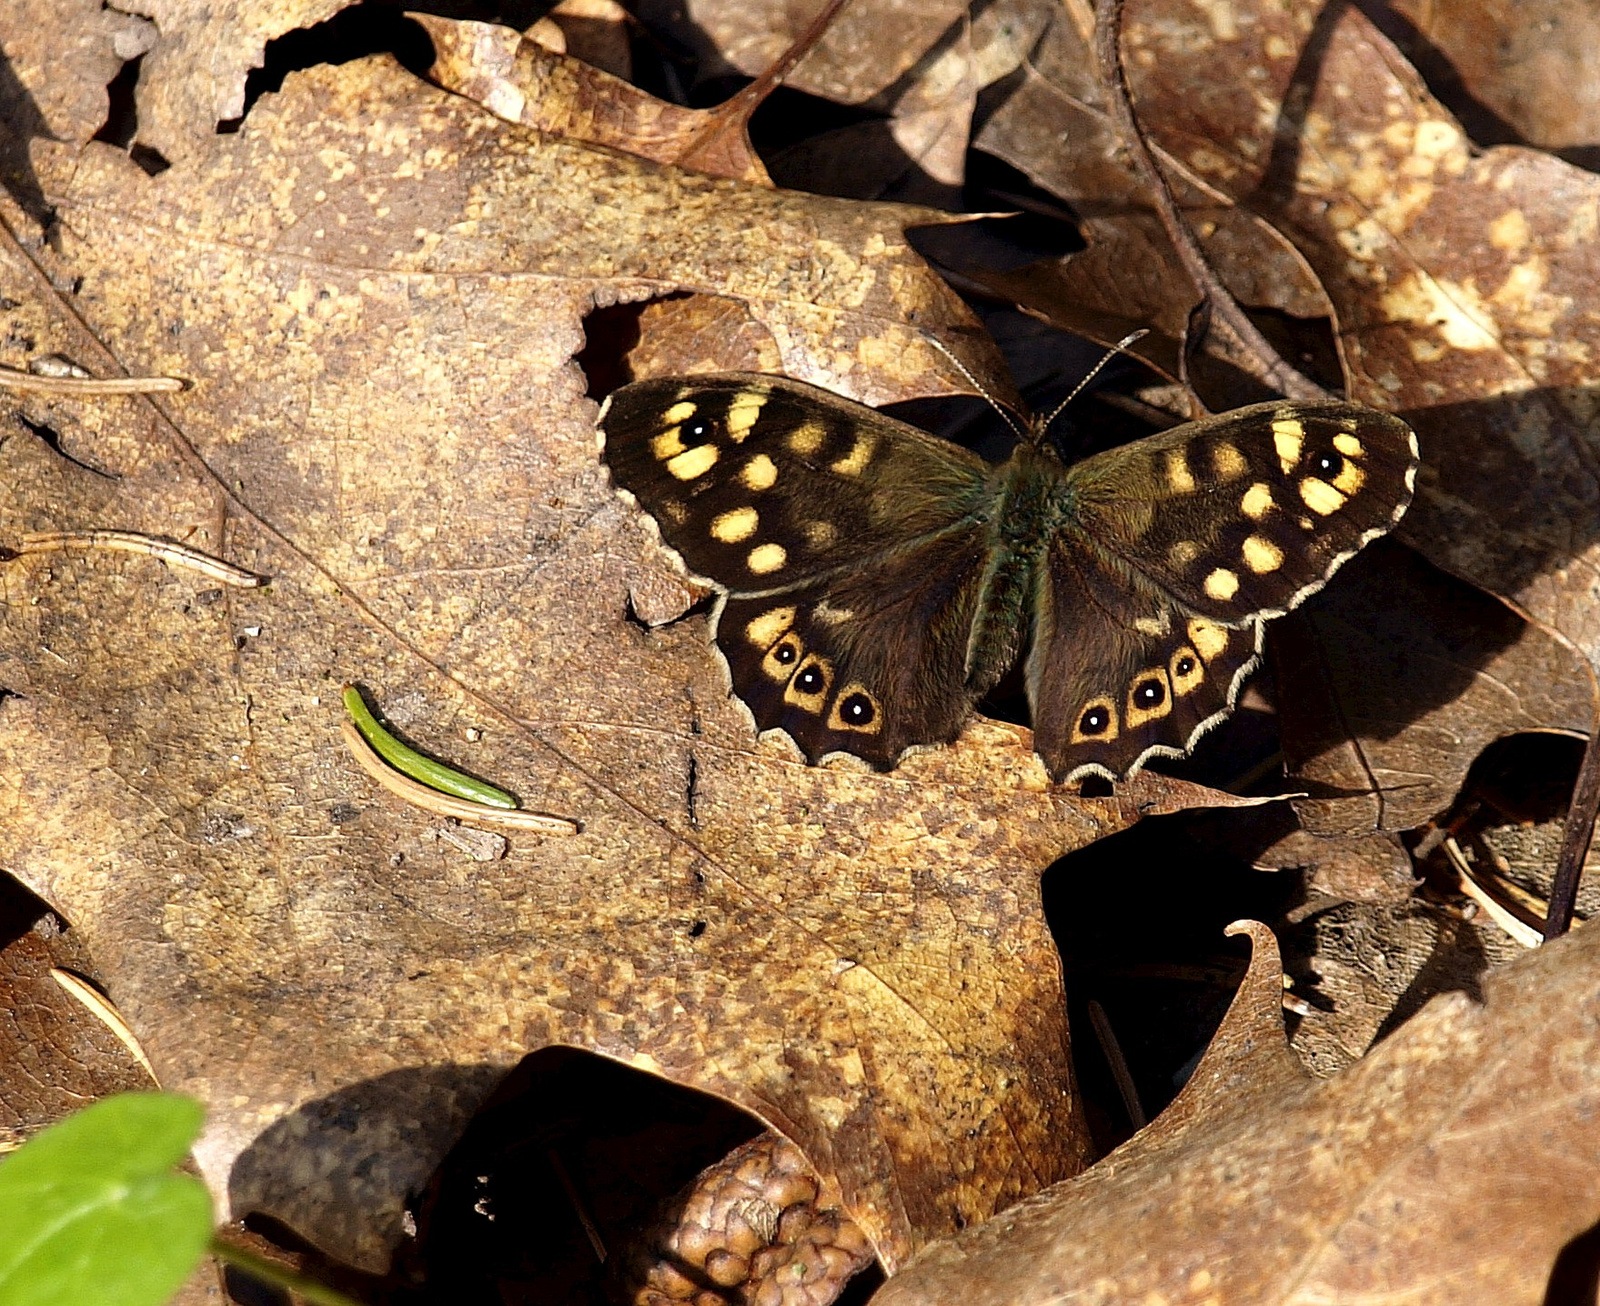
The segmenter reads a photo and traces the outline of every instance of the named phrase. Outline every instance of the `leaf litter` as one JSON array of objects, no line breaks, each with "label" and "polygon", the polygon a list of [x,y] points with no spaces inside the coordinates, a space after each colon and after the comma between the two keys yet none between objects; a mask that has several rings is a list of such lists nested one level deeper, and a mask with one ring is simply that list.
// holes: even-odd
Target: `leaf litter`
[{"label": "leaf litter", "polygon": [[[383,56],[295,72],[251,104],[244,76],[274,40],[330,18],[336,6],[169,7],[138,73],[135,150],[91,139],[105,118],[97,93],[142,41],[135,21],[84,14],[73,59],[53,62],[50,34],[19,9],[0,34],[20,84],[0,105],[31,145],[5,161],[7,367],[63,352],[94,373],[184,376],[178,397],[81,401],[23,395],[0,446],[0,546],[31,532],[108,529],[169,539],[271,578],[263,592],[224,592],[157,560],[100,553],[14,558],[0,572],[0,865],[50,903],[93,948],[97,972],[144,1044],[164,1083],[212,1104],[213,1123],[196,1154],[214,1190],[355,1265],[380,1270],[417,1191],[500,1076],[528,1051],[579,1046],[726,1098],[799,1145],[828,1209],[842,1210],[892,1271],[952,1274],[937,1241],[1024,1202],[1103,1223],[1088,1245],[1114,1256],[1141,1228],[1139,1210],[1196,1211],[1179,1251],[1213,1265],[1076,1263],[1060,1248],[1039,1251],[1041,1281],[1095,1283],[1104,1300],[1234,1283],[1282,1296],[1294,1238],[1262,1239],[1328,1138],[1399,1128],[1382,1093],[1400,1075],[1409,1087],[1397,1156],[1427,1155],[1447,1097],[1494,1019],[1519,1032],[1504,1083],[1564,1067],[1548,1098],[1481,1095],[1482,1128],[1563,1138],[1561,1184],[1587,1157],[1574,1124],[1588,1091],[1559,1030],[1519,1025],[1515,1002],[1582,991],[1584,937],[1482,978],[1492,947],[1456,901],[1400,900],[1393,871],[1414,833],[1444,814],[1482,749],[1510,730],[1584,730],[1595,696],[1586,307],[1593,178],[1535,149],[1474,150],[1417,76],[1356,12],[1133,4],[1124,37],[1136,108],[1190,190],[1222,279],[1286,339],[1314,353],[1320,317],[1355,398],[1399,409],[1424,437],[1427,470],[1403,536],[1306,610],[1306,631],[1274,637],[1279,675],[1194,767],[1215,780],[1254,730],[1281,731],[1290,785],[1309,792],[1292,839],[1280,806],[1220,813],[1233,842],[1321,887],[1314,911],[1277,921],[1320,1022],[1302,1017],[1295,1046],[1326,1087],[1282,1077],[1297,1062],[1238,1058],[1225,1089],[1201,1070],[1170,1114],[1082,1178],[1098,1105],[1074,1091],[1056,942],[1038,894],[1040,871],[1149,815],[1225,801],[1210,790],[1150,775],[1103,799],[1052,792],[1023,729],[990,721],[889,776],[811,769],[752,741],[705,657],[694,594],[663,572],[651,542],[596,474],[584,377],[573,366],[587,325],[640,323],[641,346],[672,371],[759,364],[878,404],[965,388],[932,335],[1002,397],[1011,393],[978,319],[914,253],[950,216],[773,190],[749,170],[728,181],[641,161],[651,106],[581,70],[501,39],[513,63],[544,60],[533,135],[427,86]],[[904,100],[1031,178],[1027,200],[1083,213],[1092,255],[987,277],[991,293],[1094,336],[1129,314],[1162,327],[1172,377],[1192,292],[1122,251],[1156,252],[1172,268],[1110,138],[1063,131],[1095,94],[1084,11],[1016,7],[1027,57],[1007,65],[969,57],[969,96]],[[341,760],[336,686],[354,675],[418,710],[395,724],[436,753],[514,787],[526,805],[575,815],[572,841],[511,840],[506,860],[467,869]],[[1539,1190],[1532,1168],[1505,1191],[1544,1197],[1495,1208],[1515,1233],[1470,1249],[1443,1230],[1361,1212],[1331,1222],[1313,1264],[1326,1300],[1451,1252],[1439,1301],[1488,1285],[1498,1300],[1535,1299],[1561,1246],[1596,1219],[1581,1179]],[[955,13],[911,30],[869,4],[869,27],[895,36],[845,45],[875,69],[790,82],[859,105],[971,37]],[[1416,962],[1335,982],[1335,934],[1295,922],[1358,921],[1379,956],[1415,922],[1430,922]],[[916,151],[901,194],[949,196],[961,151]],[[622,127],[597,144],[550,90],[552,68]],[[708,28],[730,66],[768,62],[793,39]],[[1282,982],[1259,958],[1252,985],[1257,1047],[1281,1018]],[[1216,402],[1253,397],[1226,357],[1194,374]],[[1038,1191],[1063,1180],[1108,1191],[1127,1176],[1130,1206]],[[1489,1200],[1453,1168],[1436,1181],[1465,1205]],[[1084,400],[1109,434],[1130,408]],[[1416,558],[1512,602],[1530,623]]]}]

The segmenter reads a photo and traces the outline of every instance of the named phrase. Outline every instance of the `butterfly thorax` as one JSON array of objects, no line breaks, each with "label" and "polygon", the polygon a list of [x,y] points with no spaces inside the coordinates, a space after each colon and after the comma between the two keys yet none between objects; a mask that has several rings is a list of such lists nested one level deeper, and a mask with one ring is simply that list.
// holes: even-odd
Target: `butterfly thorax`
[{"label": "butterfly thorax", "polygon": [[1064,499],[1071,494],[1062,477],[1062,465],[1052,450],[1021,443],[1008,461],[994,469],[987,486],[986,498],[991,507],[989,543],[965,659],[967,687],[979,695],[992,687],[1019,658],[1038,575],[1050,539],[1071,507]]}]

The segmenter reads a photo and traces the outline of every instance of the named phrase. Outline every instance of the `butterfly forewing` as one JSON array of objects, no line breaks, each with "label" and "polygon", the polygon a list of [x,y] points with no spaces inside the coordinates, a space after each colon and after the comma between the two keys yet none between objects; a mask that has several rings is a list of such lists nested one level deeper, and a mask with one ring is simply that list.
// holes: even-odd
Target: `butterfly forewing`
[{"label": "butterfly forewing", "polygon": [[857,568],[879,555],[949,527],[971,513],[983,492],[988,465],[965,450],[812,386],[764,374],[732,373],[639,382],[614,392],[600,418],[604,457],[618,486],[634,496],[690,571],[731,592],[751,593],[782,589],[843,567]]},{"label": "butterfly forewing", "polygon": [[1229,625],[1280,615],[1321,587],[1343,561],[1394,525],[1410,503],[1417,461],[1415,437],[1399,418],[1351,405],[1278,402],[1227,412],[1090,458],[1068,470],[1081,528],[1090,544],[1109,551],[1184,605]]}]

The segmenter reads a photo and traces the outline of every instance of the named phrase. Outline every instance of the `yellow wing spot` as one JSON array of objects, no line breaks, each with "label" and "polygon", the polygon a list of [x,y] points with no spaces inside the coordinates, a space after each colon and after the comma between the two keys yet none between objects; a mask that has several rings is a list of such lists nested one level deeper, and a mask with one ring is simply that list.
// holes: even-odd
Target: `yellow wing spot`
[{"label": "yellow wing spot", "polygon": [[1229,642],[1229,635],[1226,629],[1206,619],[1196,617],[1187,622],[1187,632],[1190,640],[1202,659],[1208,662],[1214,659],[1225,650]]},{"label": "yellow wing spot", "polygon": [[730,407],[725,422],[729,438],[736,443],[742,443],[757,420],[760,412],[769,398],[765,393],[746,392],[739,395]]},{"label": "yellow wing spot", "polygon": [[1254,483],[1245,493],[1240,504],[1241,511],[1252,520],[1260,520],[1274,507],[1274,501],[1270,486],[1265,483]]},{"label": "yellow wing spot", "polygon": [[1176,569],[1186,568],[1198,558],[1201,552],[1200,544],[1190,540],[1181,540],[1171,545],[1168,551],[1168,560],[1170,565]]},{"label": "yellow wing spot", "polygon": [[659,460],[665,460],[683,452],[686,446],[681,442],[679,425],[673,425],[652,439],[651,448],[653,455]]},{"label": "yellow wing spot", "polygon": [[1189,493],[1195,491],[1196,485],[1188,464],[1185,451],[1180,448],[1165,451],[1165,470],[1167,483],[1170,490],[1179,493]]},{"label": "yellow wing spot", "polygon": [[849,454],[830,465],[830,469],[836,474],[854,477],[859,476],[869,463],[876,448],[876,440],[865,432],[857,434],[854,444]]},{"label": "yellow wing spot", "polygon": [[1203,587],[1208,596],[1219,601],[1230,600],[1238,590],[1239,580],[1237,574],[1225,568],[1217,568],[1206,577]]},{"label": "yellow wing spot", "polygon": [[827,549],[837,542],[838,531],[833,523],[821,520],[804,523],[802,530],[809,544],[815,549]]},{"label": "yellow wing spot", "polygon": [[1282,564],[1284,555],[1281,549],[1271,541],[1259,535],[1251,535],[1243,542],[1242,551],[1245,562],[1254,574],[1265,574],[1277,570]]},{"label": "yellow wing spot", "polygon": [[758,648],[769,648],[793,626],[797,610],[793,605],[770,610],[752,619],[745,627],[746,638]]},{"label": "yellow wing spot", "polygon": [[820,713],[833,679],[833,667],[829,660],[814,654],[807,657],[795,671],[786,688],[783,696],[785,702],[813,713]]},{"label": "yellow wing spot", "polygon": [[751,551],[746,560],[748,569],[755,574],[764,575],[781,569],[787,561],[787,552],[782,546],[774,543],[767,543],[758,546]]},{"label": "yellow wing spot", "polygon": [[739,543],[751,537],[759,526],[759,516],[754,508],[745,507],[724,512],[713,519],[710,529],[712,537],[722,543]]},{"label": "yellow wing spot", "polygon": [[675,404],[666,410],[663,417],[666,422],[673,425],[681,424],[686,421],[696,413],[697,405],[690,401],[683,401]]},{"label": "yellow wing spot", "polygon": [[1157,666],[1138,673],[1129,688],[1124,720],[1127,728],[1134,729],[1150,721],[1160,719],[1170,714],[1173,706],[1165,669]]},{"label": "yellow wing spot", "polygon": [[788,683],[803,653],[803,644],[792,631],[783,635],[776,644],[769,648],[762,661],[762,671],[770,679],[780,684]]},{"label": "yellow wing spot", "polygon": [[1271,423],[1275,447],[1284,475],[1290,473],[1299,461],[1304,439],[1304,426],[1297,418],[1279,418]]},{"label": "yellow wing spot", "polygon": [[1181,647],[1172,656],[1169,666],[1169,676],[1174,696],[1179,697],[1186,696],[1204,682],[1205,676],[1204,668],[1197,653],[1191,648]]},{"label": "yellow wing spot", "polygon": [[1118,719],[1115,706],[1109,698],[1101,697],[1086,703],[1081,711],[1072,731],[1070,742],[1103,744],[1114,741],[1119,733]]},{"label": "yellow wing spot", "polygon": [[1339,510],[1346,501],[1346,496],[1327,482],[1315,477],[1305,477],[1299,483],[1299,494],[1305,505],[1320,516],[1327,516]]},{"label": "yellow wing spot", "polygon": [[1332,483],[1335,489],[1346,495],[1352,495],[1358,492],[1365,483],[1366,473],[1354,461],[1347,461],[1338,476],[1334,478]]},{"label": "yellow wing spot", "polygon": [[689,449],[667,460],[665,467],[677,479],[684,481],[692,480],[704,474],[718,461],[719,452],[716,446],[708,444]]},{"label": "yellow wing spot", "polygon": [[1361,458],[1365,456],[1365,450],[1360,440],[1352,434],[1340,432],[1333,437],[1334,447],[1341,453],[1348,457],[1355,458]]},{"label": "yellow wing spot", "polygon": [[777,480],[777,467],[766,454],[760,454],[751,459],[743,468],[741,474],[742,483],[750,490],[759,492],[770,488]]},{"label": "yellow wing spot", "polygon": [[814,455],[822,446],[826,438],[826,429],[820,422],[808,421],[788,435],[787,444],[791,451],[803,457]]},{"label": "yellow wing spot", "polygon": [[836,730],[843,730],[875,736],[881,731],[883,716],[881,704],[860,682],[852,682],[839,691],[827,720],[828,728]]},{"label": "yellow wing spot", "polygon": [[1237,447],[1228,442],[1219,442],[1212,451],[1213,467],[1218,478],[1225,481],[1237,479],[1247,474],[1249,470],[1249,465],[1247,460]]}]

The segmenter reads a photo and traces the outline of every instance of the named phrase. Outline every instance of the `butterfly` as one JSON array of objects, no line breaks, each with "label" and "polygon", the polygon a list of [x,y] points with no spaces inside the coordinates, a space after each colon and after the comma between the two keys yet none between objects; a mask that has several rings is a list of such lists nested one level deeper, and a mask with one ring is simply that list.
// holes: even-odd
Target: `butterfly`
[{"label": "butterfly", "polygon": [[1129,776],[1154,756],[1181,756],[1230,713],[1260,655],[1264,625],[1319,591],[1343,562],[1395,525],[1411,502],[1419,458],[1415,434],[1396,416],[1340,402],[1268,402],[1210,417],[1065,465],[1037,428],[1000,464],[826,390],[771,374],[727,373],[637,381],[611,393],[597,419],[601,453],[617,491],[645,512],[687,571],[717,591],[710,632],[736,696],[761,732],[783,731],[812,763],[842,752],[888,770],[911,749],[955,740],[974,706],[1021,657],[1037,752],[1055,780]]}]

